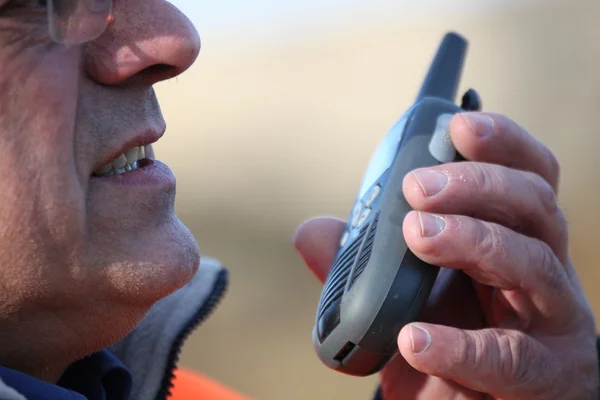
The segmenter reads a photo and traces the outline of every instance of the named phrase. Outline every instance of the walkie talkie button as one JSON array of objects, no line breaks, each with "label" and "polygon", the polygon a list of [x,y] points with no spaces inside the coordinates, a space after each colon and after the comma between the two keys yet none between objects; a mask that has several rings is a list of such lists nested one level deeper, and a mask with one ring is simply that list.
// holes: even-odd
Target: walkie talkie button
[{"label": "walkie talkie button", "polygon": [[369,208],[366,208],[362,213],[357,223],[357,226],[360,226],[364,224],[370,215],[371,211],[373,211]]},{"label": "walkie talkie button", "polygon": [[380,185],[376,185],[371,191],[365,203],[366,207],[371,207],[371,206],[375,201],[379,195],[381,191],[381,187]]},{"label": "walkie talkie button", "polygon": [[443,114],[439,116],[433,136],[429,144],[429,150],[432,156],[442,163],[448,163],[454,161],[456,156],[456,152],[450,136],[450,130],[449,126],[454,114]]},{"label": "walkie talkie button", "polygon": [[345,231],[340,241],[340,247],[344,247],[348,241],[349,237],[349,232],[347,231]]},{"label": "walkie talkie button", "polygon": [[353,211],[352,221],[351,224],[352,228],[356,228],[358,225],[359,220],[361,215],[362,209],[363,208],[362,203],[358,203],[360,204],[357,204]]}]

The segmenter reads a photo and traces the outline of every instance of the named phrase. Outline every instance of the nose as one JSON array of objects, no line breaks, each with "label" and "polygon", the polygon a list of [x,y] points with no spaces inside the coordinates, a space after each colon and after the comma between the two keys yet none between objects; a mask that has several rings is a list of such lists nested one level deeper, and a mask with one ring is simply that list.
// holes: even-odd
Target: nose
[{"label": "nose", "polygon": [[195,62],[200,50],[200,39],[198,33],[190,20],[179,11],[175,6],[164,0],[129,0],[114,2],[112,22],[104,34],[94,41],[86,45],[83,62],[87,75],[92,79],[104,85],[152,85],[157,82],[175,77],[189,68]]}]

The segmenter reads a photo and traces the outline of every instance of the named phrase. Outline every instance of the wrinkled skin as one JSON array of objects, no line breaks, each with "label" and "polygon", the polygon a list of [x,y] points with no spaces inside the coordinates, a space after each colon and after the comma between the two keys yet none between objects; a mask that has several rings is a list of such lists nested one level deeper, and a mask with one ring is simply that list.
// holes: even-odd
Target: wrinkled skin
[{"label": "wrinkled skin", "polygon": [[[417,322],[403,328],[398,338],[399,354],[381,372],[383,396],[385,400],[400,399],[598,399],[598,367],[594,318],[568,253],[568,233],[566,221],[556,199],[559,175],[559,167],[554,154],[516,123],[501,115],[485,113],[467,113],[453,117],[450,134],[458,150],[468,161],[417,170],[406,176],[403,183],[405,197],[414,210],[406,216],[402,228],[409,248],[423,261],[443,267],[426,308]],[[298,230],[293,242],[308,266],[321,281],[325,279],[345,225],[344,221],[332,218],[317,218],[305,222]]]},{"label": "wrinkled skin", "polygon": [[127,185],[92,177],[92,173],[129,140],[139,135],[164,133],[165,126],[152,84],[176,76],[193,64],[200,50],[199,38],[191,22],[165,0],[137,0],[115,1],[113,23],[101,37],[82,46],[67,46],[50,42],[45,8],[35,1],[0,1],[0,208],[0,365],[49,381],[55,381],[70,363],[107,346],[129,333],[156,301],[184,285],[198,269],[199,253],[195,240],[174,214],[175,185],[173,179],[163,179],[162,183]]}]

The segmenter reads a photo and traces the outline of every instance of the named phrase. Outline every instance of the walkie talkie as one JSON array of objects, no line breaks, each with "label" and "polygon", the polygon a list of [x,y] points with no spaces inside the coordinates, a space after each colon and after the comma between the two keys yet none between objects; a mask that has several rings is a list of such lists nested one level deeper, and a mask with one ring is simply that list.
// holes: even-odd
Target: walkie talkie
[{"label": "walkie talkie", "polygon": [[427,74],[415,102],[391,129],[380,143],[369,164],[335,258],[321,293],[313,333],[313,343],[318,356],[326,366],[349,375],[366,376],[378,372],[398,352],[397,337],[402,327],[416,320],[425,305],[438,274],[439,267],[428,264],[419,259],[407,248],[402,230],[403,220],[411,208],[405,199],[402,188],[403,178],[414,169],[462,160],[452,144],[449,133],[449,123],[454,114],[464,111],[478,111],[481,107],[479,96],[474,90],[466,91],[460,107],[454,104],[467,47],[467,40],[452,31],[444,37]]}]

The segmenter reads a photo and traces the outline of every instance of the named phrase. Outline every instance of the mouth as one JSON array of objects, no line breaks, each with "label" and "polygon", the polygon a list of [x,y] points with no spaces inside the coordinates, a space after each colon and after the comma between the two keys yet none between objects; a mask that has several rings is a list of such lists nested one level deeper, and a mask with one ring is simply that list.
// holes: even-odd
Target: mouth
[{"label": "mouth", "polygon": [[96,188],[101,187],[105,190],[121,190],[116,188],[125,185],[129,186],[127,190],[131,193],[132,187],[141,187],[157,189],[162,193],[174,189],[176,181],[173,173],[167,165],[155,159],[152,145],[162,137],[164,131],[149,130],[144,133],[124,142],[120,147],[115,147],[114,152],[108,154],[95,165],[91,169],[90,183]]},{"label": "mouth", "polygon": [[93,168],[91,178],[98,178],[122,175],[141,169],[153,163],[152,157],[153,155],[151,145],[157,142],[163,135],[165,130],[159,131],[149,130],[142,134],[138,135],[123,143],[112,152],[102,159]]},{"label": "mouth", "polygon": [[96,169],[92,174],[93,177],[106,177],[115,175],[119,175],[134,171],[149,164],[150,160],[146,158],[146,153],[145,146],[136,146],[132,147],[109,162]]}]

